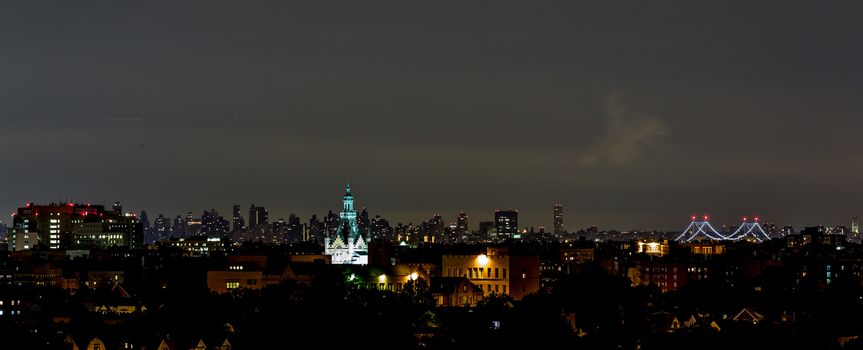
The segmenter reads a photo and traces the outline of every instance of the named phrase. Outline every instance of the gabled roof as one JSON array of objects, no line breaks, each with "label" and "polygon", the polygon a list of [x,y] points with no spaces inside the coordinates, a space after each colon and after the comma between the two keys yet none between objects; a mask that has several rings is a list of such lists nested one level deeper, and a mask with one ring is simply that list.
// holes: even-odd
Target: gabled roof
[{"label": "gabled roof", "polygon": [[752,310],[748,308],[744,308],[734,316],[732,320],[739,321],[750,321],[754,323],[761,322],[765,317],[759,313]]}]

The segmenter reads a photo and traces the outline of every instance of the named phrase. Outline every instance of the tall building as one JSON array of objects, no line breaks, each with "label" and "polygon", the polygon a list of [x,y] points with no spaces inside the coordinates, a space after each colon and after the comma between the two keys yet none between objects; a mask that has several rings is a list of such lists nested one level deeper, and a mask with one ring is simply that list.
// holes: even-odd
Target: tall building
[{"label": "tall building", "polygon": [[245,224],[244,220],[242,216],[241,209],[240,205],[235,204],[232,211],[233,217],[233,221],[232,232],[239,232],[245,230]]},{"label": "tall building", "polygon": [[215,209],[211,209],[211,211],[204,211],[201,218],[200,235],[211,237],[216,237],[224,240],[229,237],[230,227],[230,222],[223,217],[219,215]]},{"label": "tall building", "polygon": [[170,218],[166,218],[163,214],[159,214],[157,218],[154,220],[153,227],[156,236],[158,241],[163,241],[168,240],[171,236],[171,222]]},{"label": "tall building", "polygon": [[511,210],[495,210],[495,225],[497,237],[505,239],[507,238],[511,238],[518,233],[518,212],[515,210],[509,209]]},{"label": "tall building", "polygon": [[150,224],[146,211],[141,211],[139,216],[139,220],[142,225],[143,235],[144,233],[144,243],[150,244],[158,240]]},{"label": "tall building", "polygon": [[332,255],[332,264],[368,264],[368,238],[359,229],[357,221],[357,213],[354,209],[354,200],[349,185],[346,188],[346,193],[343,198],[343,205],[337,230],[334,234],[328,234],[324,242],[325,254]]},{"label": "tall building", "polygon": [[186,237],[197,236],[201,234],[201,229],[202,223],[201,218],[197,218],[193,216],[191,211],[187,213],[185,224],[186,222]]},{"label": "tall building", "polygon": [[455,233],[459,236],[459,239],[463,239],[465,237],[469,234],[469,219],[468,215],[464,212],[460,212],[457,217]]},{"label": "tall building", "polygon": [[272,225],[273,243],[278,244],[286,243],[288,238],[287,239],[288,223],[282,218],[278,218]]},{"label": "tall building", "polygon": [[383,240],[387,241],[392,239],[393,233],[393,229],[387,220],[383,218],[378,215],[374,215],[376,216],[371,220],[370,233],[369,235],[371,239]]},{"label": "tall building", "polygon": [[305,234],[305,228],[301,222],[300,217],[292,213],[289,217],[287,224],[287,229],[286,234],[289,242],[300,242],[308,240]]},{"label": "tall building", "polygon": [[327,215],[324,219],[324,224],[328,235],[334,235],[337,231],[339,227],[339,224],[341,220],[338,214],[335,213],[330,210]]},{"label": "tall building", "polygon": [[250,230],[254,230],[257,226],[258,211],[254,204],[252,204],[249,209],[249,214],[248,227]]},{"label": "tall building", "polygon": [[563,209],[561,204],[556,204],[554,207],[554,214],[553,229],[555,235],[559,235],[563,234],[564,230],[563,225]]},{"label": "tall building", "polygon": [[371,222],[367,209],[363,208],[361,212],[359,213],[357,218],[358,226],[360,231],[363,235],[368,236],[369,231]]},{"label": "tall building", "polygon": [[120,202],[119,201],[115,201],[113,205],[113,210],[117,213],[123,214],[122,213],[122,206]]},{"label": "tall building", "polygon": [[436,214],[427,221],[423,223],[421,228],[423,237],[422,238],[423,243],[444,243],[446,239],[444,236],[444,231],[445,225],[440,214]]},{"label": "tall building", "polygon": [[186,220],[181,215],[177,215],[174,220],[173,225],[171,231],[172,237],[181,238],[185,237],[187,229],[187,224]]},{"label": "tall building", "polygon": [[852,217],[851,229],[851,233],[855,235],[859,234],[859,224],[857,215]]},{"label": "tall building", "polygon": [[318,243],[323,242],[326,230],[324,223],[319,220],[316,215],[312,215],[310,218],[308,223],[310,239]]},{"label": "tall building", "polygon": [[269,225],[268,214],[268,210],[264,207],[257,207],[257,224],[260,225]]},{"label": "tall building", "polygon": [[25,207],[19,207],[13,215],[13,224],[9,239],[10,250],[28,250],[39,246],[49,249],[70,249],[117,246],[141,248],[144,240],[142,226],[136,215],[131,213],[122,214],[115,211],[107,211],[103,205],[75,204],[76,203],[37,205],[28,203]]},{"label": "tall building", "polygon": [[482,239],[486,239],[489,238],[490,233],[494,231],[495,223],[494,221],[480,221],[478,227],[478,231],[479,235]]}]

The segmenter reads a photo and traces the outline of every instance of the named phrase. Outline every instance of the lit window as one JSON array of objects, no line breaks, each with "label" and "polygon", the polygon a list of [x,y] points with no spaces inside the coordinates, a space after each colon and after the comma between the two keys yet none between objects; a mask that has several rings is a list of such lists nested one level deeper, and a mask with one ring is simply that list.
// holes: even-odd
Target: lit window
[{"label": "lit window", "polygon": [[226,282],[226,289],[235,289],[239,288],[239,282]]}]

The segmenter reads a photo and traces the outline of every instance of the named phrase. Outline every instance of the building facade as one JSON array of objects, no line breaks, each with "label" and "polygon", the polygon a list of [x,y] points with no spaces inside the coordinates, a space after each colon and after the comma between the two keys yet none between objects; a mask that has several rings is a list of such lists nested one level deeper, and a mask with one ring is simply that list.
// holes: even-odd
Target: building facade
[{"label": "building facade", "polygon": [[142,225],[135,214],[118,212],[120,208],[116,202],[113,210],[105,210],[105,206],[75,203],[39,205],[29,203],[24,207],[19,207],[13,215],[13,227],[9,233],[10,250],[26,250],[40,247],[50,249],[67,249],[120,246],[134,248],[142,248],[144,240]]},{"label": "building facade", "polygon": [[540,269],[538,256],[530,256],[510,255],[506,252],[489,248],[485,254],[471,255],[442,255],[441,274],[444,278],[463,277],[482,290],[485,296],[493,294],[504,294],[512,296],[515,300],[519,300],[526,295],[537,292],[540,287]]}]

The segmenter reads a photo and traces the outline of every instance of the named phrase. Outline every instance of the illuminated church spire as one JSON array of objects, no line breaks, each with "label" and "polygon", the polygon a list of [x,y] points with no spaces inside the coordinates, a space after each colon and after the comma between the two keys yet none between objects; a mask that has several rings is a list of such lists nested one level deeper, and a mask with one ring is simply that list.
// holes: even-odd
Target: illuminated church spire
[{"label": "illuminated church spire", "polygon": [[346,189],[346,193],[343,200],[343,212],[354,212],[353,206],[353,202],[354,200],[352,194],[351,196],[350,186],[351,185],[347,184]]},{"label": "illuminated church spire", "polygon": [[363,236],[360,231],[357,220],[357,213],[354,209],[354,197],[352,196],[349,183],[346,186],[345,194],[343,198],[343,207],[340,213],[340,220],[337,231],[325,238],[325,254],[332,255],[332,263],[337,264],[367,264],[368,260],[368,238]]}]

